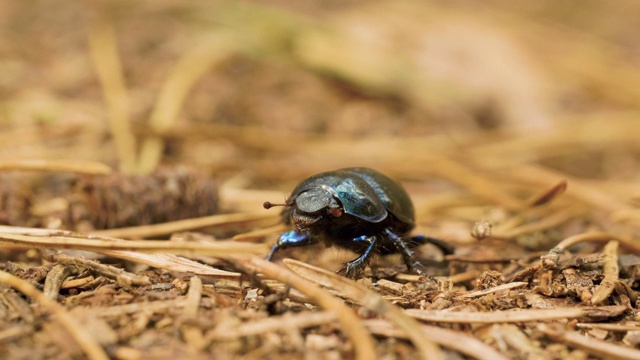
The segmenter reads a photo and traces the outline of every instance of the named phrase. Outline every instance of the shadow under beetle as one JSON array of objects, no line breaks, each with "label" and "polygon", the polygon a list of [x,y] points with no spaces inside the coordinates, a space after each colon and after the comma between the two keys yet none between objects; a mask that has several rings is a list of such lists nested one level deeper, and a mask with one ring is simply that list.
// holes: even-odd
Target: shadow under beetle
[{"label": "shadow under beetle", "polygon": [[368,168],[346,168],[317,174],[301,182],[283,204],[263,203],[266,209],[276,206],[286,206],[282,213],[285,224],[294,226],[295,230],[284,233],[273,247],[266,259],[271,260],[274,254],[281,249],[311,245],[322,241],[329,246],[334,245],[354,251],[361,255],[346,263],[339,273],[350,278],[357,278],[375,254],[385,255],[399,253],[408,269],[419,274],[425,274],[423,266],[413,258],[413,248],[426,243],[432,243],[438,247],[446,254],[453,253],[453,247],[441,240],[418,235],[414,236],[408,235],[415,225],[414,209],[408,194],[401,185],[378,171]]}]

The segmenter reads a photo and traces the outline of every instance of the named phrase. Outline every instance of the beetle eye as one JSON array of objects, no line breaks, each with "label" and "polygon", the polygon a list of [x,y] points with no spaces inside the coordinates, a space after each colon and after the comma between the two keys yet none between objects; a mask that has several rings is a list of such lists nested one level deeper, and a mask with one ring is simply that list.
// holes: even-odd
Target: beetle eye
[{"label": "beetle eye", "polygon": [[340,217],[343,215],[343,211],[339,208],[330,208],[328,211],[328,213],[334,217]]}]

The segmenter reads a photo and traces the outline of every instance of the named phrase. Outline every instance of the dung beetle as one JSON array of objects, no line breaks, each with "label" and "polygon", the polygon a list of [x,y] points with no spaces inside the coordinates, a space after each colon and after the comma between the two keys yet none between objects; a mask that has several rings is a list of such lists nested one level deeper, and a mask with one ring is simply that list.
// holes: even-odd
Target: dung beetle
[{"label": "dung beetle", "polygon": [[283,204],[264,203],[264,208],[268,209],[275,206],[285,206],[282,214],[284,222],[288,225],[293,225],[295,229],[284,233],[273,247],[266,259],[270,260],[278,250],[323,242],[328,246],[334,245],[354,251],[361,255],[346,263],[339,273],[350,278],[357,278],[375,254],[385,255],[399,253],[408,269],[419,274],[424,274],[424,267],[413,258],[413,248],[426,243],[433,243],[447,253],[453,253],[452,247],[441,240],[418,235],[414,236],[408,235],[415,225],[415,218],[413,205],[405,189],[398,183],[378,171],[363,167],[356,167],[320,173],[310,177],[300,183]]}]

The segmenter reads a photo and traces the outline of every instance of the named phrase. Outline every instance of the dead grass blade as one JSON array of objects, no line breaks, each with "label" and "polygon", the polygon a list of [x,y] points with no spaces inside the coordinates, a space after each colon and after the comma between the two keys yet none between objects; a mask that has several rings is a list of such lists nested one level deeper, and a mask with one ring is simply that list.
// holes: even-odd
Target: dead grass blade
[{"label": "dead grass blade", "polygon": [[[419,328],[423,336],[430,339],[433,339],[443,346],[479,360],[507,360],[509,358],[476,338],[460,331],[456,331],[435,326],[425,325],[420,325]],[[387,337],[408,338],[407,334],[403,331],[396,329],[389,320],[377,319],[364,320],[365,325],[374,334]]]},{"label": "dead grass blade", "polygon": [[275,332],[282,330],[283,326],[300,329],[323,325],[337,320],[335,312],[331,311],[321,311],[319,312],[308,312],[296,314],[286,313],[284,315],[271,317],[246,323],[232,329],[225,328],[223,329],[217,329],[207,335],[207,340],[212,341],[216,340],[219,341],[230,340],[245,336],[249,336]]},{"label": "dead grass blade", "polygon": [[517,168],[512,169],[504,175],[526,184],[534,182],[540,185],[562,181],[567,181],[568,185],[565,192],[569,196],[593,207],[611,213],[622,210],[633,210],[630,206],[606,192],[600,190],[587,184],[578,178],[572,177],[566,174],[536,165],[518,165]]},{"label": "dead grass blade", "polygon": [[511,324],[492,325],[488,335],[495,340],[499,341],[503,341],[516,351],[518,351],[521,358],[531,360],[541,360],[545,359],[543,350],[538,343],[529,338],[517,325]]},{"label": "dead grass blade", "polygon": [[613,344],[606,341],[584,336],[577,332],[566,329],[560,324],[539,324],[537,329],[549,336],[556,341],[566,344],[572,347],[578,348],[606,359],[631,360],[640,359],[640,350],[630,348]]},{"label": "dead grass blade", "polygon": [[280,224],[273,226],[248,232],[238,234],[233,236],[232,239],[233,241],[244,242],[251,242],[264,237],[268,235],[274,234],[281,233],[287,230],[287,226],[283,224]]},{"label": "dead grass blade", "polygon": [[462,299],[467,299],[484,296],[485,295],[495,293],[501,291],[505,291],[525,287],[530,283],[524,282],[513,282],[509,283],[490,288],[476,291],[468,292],[464,294],[457,297],[457,298]]},{"label": "dead grass blade", "polygon": [[121,259],[151,266],[157,268],[179,273],[189,273],[210,278],[221,279],[227,279],[236,280],[240,278],[240,273],[221,270],[174,254],[166,253],[159,253],[151,254],[131,251],[109,250],[100,250],[99,253]]},{"label": "dead grass blade", "polygon": [[536,221],[523,224],[509,228],[507,224],[501,224],[492,228],[492,237],[503,239],[510,239],[515,237],[556,227],[573,219],[585,213],[585,210],[576,206],[571,207],[566,207],[553,211],[546,209],[543,217]]},{"label": "dead grass blade", "polygon": [[[198,275],[221,279],[238,279],[240,275],[239,273],[221,270],[198,262],[169,253],[148,253],[120,250],[113,250],[97,248],[93,251],[106,255],[125,260],[143,264],[158,268],[165,269],[169,271],[191,273]],[[95,241],[96,236],[84,235],[67,231],[33,228],[29,228],[5,226],[0,226],[0,234],[6,234],[48,237],[65,236],[68,238]],[[106,241],[110,243],[119,241],[124,242],[124,240],[105,237],[98,237],[99,240]],[[179,243],[172,243],[179,247]],[[76,257],[69,261],[76,261]],[[171,244],[167,240],[166,244]],[[268,249],[265,246],[264,251]]]},{"label": "dead grass blade", "polygon": [[224,214],[181,220],[158,224],[137,226],[131,227],[92,231],[91,234],[103,236],[108,236],[122,238],[138,238],[155,237],[170,234],[177,232],[207,228],[219,226],[232,226],[249,225],[254,226],[267,225],[272,225],[280,220],[277,214],[262,212],[248,213]]},{"label": "dead grass blade", "polygon": [[601,329],[609,331],[620,332],[636,331],[640,331],[640,322],[626,322],[621,324],[619,323],[577,323],[576,326],[577,329]]},{"label": "dead grass blade", "polygon": [[121,305],[117,305],[106,307],[102,307],[98,306],[89,308],[98,316],[101,317],[118,317],[126,314],[141,313],[145,312],[152,313],[165,311],[171,308],[181,308],[185,306],[186,302],[186,298],[178,298],[171,300],[166,300],[150,301]]},{"label": "dead grass blade", "polygon": [[184,341],[194,348],[200,350],[204,349],[208,343],[205,340],[201,329],[193,325],[188,323],[188,321],[193,320],[197,318],[201,300],[202,298],[202,286],[203,288],[202,280],[197,276],[190,277],[189,285],[181,320],[185,322],[181,327],[181,330]]},{"label": "dead grass blade", "polygon": [[89,28],[89,41],[93,63],[102,87],[108,112],[108,118],[115,144],[121,169],[125,173],[132,173],[135,169],[137,156],[136,147],[136,141],[130,129],[130,112],[129,97],[117,48],[117,41],[114,27],[104,9],[97,9],[96,17]]},{"label": "dead grass blade", "polygon": [[[429,172],[450,180],[458,184],[474,194],[487,200],[493,204],[498,205],[510,210],[517,210],[523,208],[525,203],[521,200],[506,193],[487,177],[478,175],[482,172],[467,165],[463,162],[442,154],[421,154],[415,159],[394,161],[395,165],[389,165],[393,168],[406,167],[406,173],[411,173],[417,170],[410,164],[423,163],[429,164]],[[401,155],[406,157],[406,154]]]},{"label": "dead grass blade", "polygon": [[0,171],[32,171],[55,172],[65,172],[89,175],[106,175],[112,173],[111,167],[105,164],[96,161],[76,160],[61,160],[35,159],[33,160],[4,160],[0,161]]},{"label": "dead grass blade", "polygon": [[40,236],[0,233],[0,244],[13,246],[39,248],[52,248],[82,250],[98,252],[116,250],[137,251],[155,253],[161,253],[166,252],[188,256],[206,255],[223,258],[240,254],[265,254],[267,250],[266,246],[258,244],[238,243],[228,241],[212,243],[175,243],[167,241],[125,241],[101,240],[86,238],[79,238],[64,236]]},{"label": "dead grass blade", "polygon": [[483,323],[487,324],[498,323],[526,322],[535,321],[561,319],[568,319],[584,317],[589,315],[588,309],[584,308],[556,308],[554,309],[522,309],[506,311],[480,312],[453,312],[432,310],[408,309],[404,311],[409,315],[419,320],[432,322],[455,323]]},{"label": "dead grass blade", "polygon": [[336,290],[341,295],[348,298],[353,301],[361,304],[367,308],[386,318],[404,331],[409,339],[420,353],[422,359],[444,359],[444,355],[441,350],[436,344],[438,340],[430,338],[425,338],[419,328],[419,324],[412,319],[406,316],[401,309],[391,304],[378,294],[359,285],[354,281],[317,267],[298,261],[290,259],[285,259],[284,262],[287,267],[300,276],[319,285]]},{"label": "dead grass blade", "polygon": [[[216,34],[205,39],[199,44],[187,52],[179,61],[168,78],[163,84],[155,106],[148,121],[148,125],[153,133],[161,133],[169,129],[176,121],[185,99],[191,89],[200,78],[215,65],[227,58],[234,53],[234,46],[224,34]],[[138,168],[142,173],[148,173],[154,170],[160,161],[164,143],[163,138],[156,135],[151,135],[144,140],[141,146]]]},{"label": "dead grass blade", "polygon": [[526,203],[528,207],[533,207],[542,205],[547,203],[564,193],[567,187],[567,180],[561,180],[561,181],[549,189],[547,189],[542,192],[531,197]]},{"label": "dead grass blade", "polygon": [[376,358],[375,345],[374,340],[364,327],[356,314],[341,301],[316,285],[291,272],[272,263],[259,258],[253,257],[239,256],[234,259],[242,264],[244,267],[263,274],[265,277],[282,282],[296,289],[308,297],[323,308],[334,312],[346,335],[350,340],[354,349],[356,359],[365,360]]}]

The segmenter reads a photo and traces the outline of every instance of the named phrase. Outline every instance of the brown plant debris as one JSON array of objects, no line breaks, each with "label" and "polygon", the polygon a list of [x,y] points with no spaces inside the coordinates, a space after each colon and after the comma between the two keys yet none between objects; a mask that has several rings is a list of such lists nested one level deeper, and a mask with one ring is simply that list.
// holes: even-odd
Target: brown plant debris
[{"label": "brown plant debris", "polygon": [[[56,174],[45,176],[8,174],[0,177],[0,224],[19,226],[36,226],[87,231],[98,229],[109,229],[158,223],[211,215],[218,211],[218,186],[207,174],[182,167],[176,168],[163,168],[149,175],[131,175],[120,173],[107,173],[88,175],[66,175]],[[37,168],[13,166],[20,170],[78,172],[83,164],[51,164],[44,162],[45,166]],[[91,170],[90,165],[84,165],[84,170]]]},{"label": "brown plant debris", "polygon": [[[402,0],[360,1],[254,1],[69,2],[0,0],[0,359],[527,359],[640,359],[640,85],[637,26],[640,2],[583,2],[579,11],[567,11],[566,3],[548,0],[526,3],[496,0],[451,2]],[[399,256],[375,256],[355,282],[334,273],[356,254],[316,245],[282,250],[282,260],[268,262],[262,259],[288,227],[277,212],[263,210],[264,201],[283,202],[301,180],[320,172],[355,166],[372,167],[403,183],[413,202],[415,225],[411,232],[439,240],[412,249],[425,273],[408,273]],[[325,224],[358,218],[358,206]]]},{"label": "brown plant debris", "polygon": [[105,229],[159,223],[214,214],[218,207],[217,185],[207,176],[182,168],[164,168],[149,176],[114,175],[80,178],[74,189],[75,196],[71,197],[69,207],[70,221],[76,229],[81,223],[90,225],[93,229]]}]

